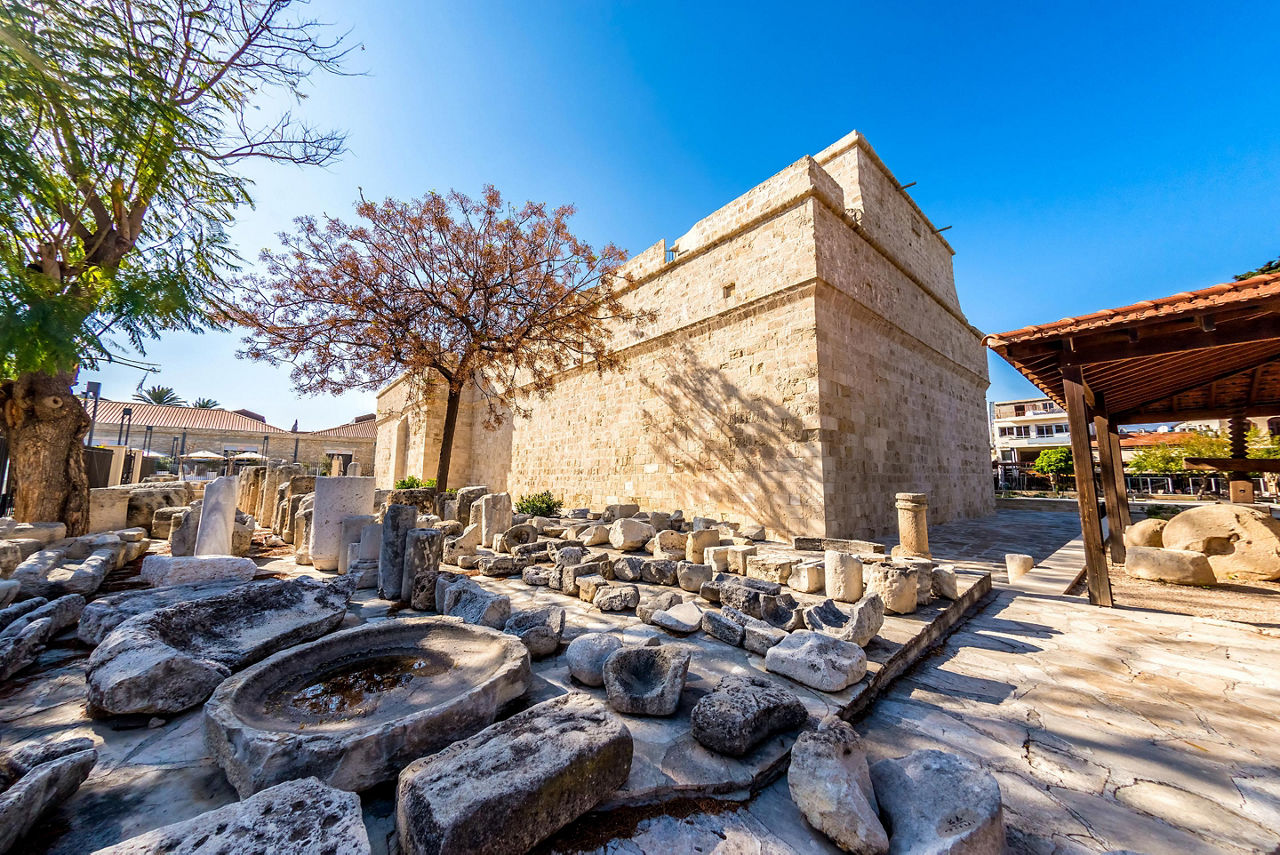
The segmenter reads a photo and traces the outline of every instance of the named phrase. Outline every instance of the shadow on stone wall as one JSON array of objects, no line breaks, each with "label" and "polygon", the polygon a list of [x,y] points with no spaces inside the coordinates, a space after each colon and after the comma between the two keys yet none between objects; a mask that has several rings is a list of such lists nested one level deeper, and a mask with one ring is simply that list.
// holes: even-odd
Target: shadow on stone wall
[{"label": "shadow on stone wall", "polygon": [[[687,343],[676,348],[670,362],[672,369],[662,378],[639,378],[646,393],[641,415],[653,458],[661,467],[672,466],[678,496],[694,502],[704,492],[709,503],[726,515],[754,520],[781,534],[821,534],[824,526],[820,439],[818,429],[804,429],[801,414],[763,396],[744,393],[725,370],[705,364]],[[782,384],[802,382],[781,376],[772,382],[777,399],[786,396]],[[803,405],[805,390],[796,386],[797,402]],[[812,405],[816,412],[816,392]]]}]

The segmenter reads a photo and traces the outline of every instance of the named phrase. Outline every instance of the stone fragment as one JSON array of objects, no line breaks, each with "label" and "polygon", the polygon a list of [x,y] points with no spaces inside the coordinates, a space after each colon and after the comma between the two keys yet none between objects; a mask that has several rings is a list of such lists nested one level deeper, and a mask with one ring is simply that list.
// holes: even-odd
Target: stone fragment
[{"label": "stone fragment", "polygon": [[526,584],[536,586],[548,586],[553,578],[558,580],[560,576],[559,571],[555,568],[536,565],[531,565],[524,568],[521,573],[522,579]]},{"label": "stone fragment", "polygon": [[839,691],[859,681],[866,674],[867,660],[862,648],[855,644],[837,639],[824,634],[807,630],[796,630],[765,653],[766,670],[786,676],[804,685],[826,692]]},{"label": "stone fragment", "polygon": [[805,708],[795,694],[762,677],[730,675],[722,678],[714,690],[696,703],[690,715],[691,735],[703,746],[718,753],[733,756],[742,756],[775,734],[791,730],[804,724],[809,719]]},{"label": "stone fragment", "polygon": [[665,716],[672,715],[676,710],[685,684],[690,658],[689,652],[674,645],[623,647],[608,657],[603,666],[603,679],[610,706],[617,712],[636,715]]},{"label": "stone fragment", "polygon": [[[129,491],[126,527],[142,527],[150,529],[156,510],[165,507],[179,507],[187,505],[192,500],[192,488],[185,483],[151,486],[140,486]],[[58,538],[65,537],[65,528]]]},{"label": "stone fragment", "polygon": [[716,547],[720,545],[721,534],[718,528],[696,528],[688,534],[686,544],[685,559],[691,563],[698,564],[705,563],[705,549],[712,547]]},{"label": "stone fragment", "polygon": [[502,578],[515,575],[521,571],[521,567],[514,557],[507,555],[492,555],[478,558],[476,565],[483,575],[495,578]]},{"label": "stone fragment", "polygon": [[630,518],[639,512],[639,506],[635,504],[625,503],[607,505],[604,512],[600,515],[600,523],[608,525],[619,519]]},{"label": "stone fragment", "polygon": [[1164,548],[1201,552],[1206,555],[1218,580],[1272,581],[1280,580],[1280,520],[1275,520],[1268,512],[1232,504],[1215,504],[1193,508],[1179,513],[1170,520],[1160,534]]},{"label": "stone fragment", "polygon": [[437,612],[445,612],[445,601],[449,591],[454,585],[468,580],[468,577],[460,574],[441,572],[437,579],[436,590],[436,600],[435,607]]},{"label": "stone fragment", "polygon": [[502,631],[519,637],[528,649],[531,657],[536,660],[544,658],[556,652],[561,640],[565,624],[565,610],[556,606],[539,609],[515,612],[505,623]]},{"label": "stone fragment", "polygon": [[139,614],[122,622],[103,639],[89,657],[87,676],[90,708],[109,714],[172,714],[202,703],[226,677],[283,648],[319,637],[336,628],[345,616],[354,585],[345,578],[330,584],[307,578],[268,581],[236,589],[220,595]]},{"label": "stone fragment", "polygon": [[748,521],[740,526],[738,530],[738,534],[743,537],[753,541],[761,541],[766,540],[766,533],[765,526],[753,521]]},{"label": "stone fragment", "polygon": [[655,595],[643,596],[636,608],[636,616],[646,623],[652,623],[652,617],[657,611],[666,610],[684,601],[677,592],[664,592]]},{"label": "stone fragment", "polygon": [[788,785],[792,799],[809,823],[824,834],[843,850],[860,855],[886,855],[890,850],[890,840],[879,818],[877,802],[865,753],[854,729],[836,716],[827,716],[815,731],[802,733],[793,747],[788,775]]},{"label": "stone fragment", "polygon": [[824,590],[827,596],[837,602],[856,602],[862,598],[864,592],[863,565],[859,558],[855,555],[835,550],[826,550],[824,554]]},{"label": "stone fragment", "polygon": [[[483,496],[477,502],[479,517],[471,522],[477,522],[481,525],[480,542],[487,545],[493,542],[494,537],[512,528],[513,522],[512,500],[509,493],[490,493]],[[472,512],[473,517],[477,514],[474,506]]]},{"label": "stone fragment", "polygon": [[[568,596],[579,596],[579,589],[578,580],[582,577],[587,576],[598,575],[599,563],[590,562],[567,566],[561,568],[558,589]],[[553,582],[552,588],[558,588]]]},{"label": "stone fragment", "polygon": [[713,573],[711,564],[694,564],[687,561],[679,561],[676,566],[676,571],[678,584],[683,590],[695,593],[700,592],[702,585],[712,579]]},{"label": "stone fragment", "polygon": [[335,477],[316,477],[315,484],[309,544],[312,563],[317,569],[331,571],[339,568],[339,548],[342,541],[343,520],[348,517],[371,514],[374,507],[375,478],[369,477]]},{"label": "stone fragment", "polygon": [[676,585],[678,578],[678,571],[676,562],[668,560],[650,559],[644,561],[641,567],[641,580],[647,583],[668,586]]},{"label": "stone fragment", "polygon": [[236,581],[245,582],[251,580],[257,572],[257,566],[250,558],[223,556],[187,556],[179,557],[159,555],[147,555],[143,560],[140,577],[153,587],[221,581]]},{"label": "stone fragment", "polygon": [[605,589],[610,584],[602,575],[596,574],[590,574],[583,576],[577,577],[576,582],[579,598],[585,602],[593,603],[597,592]]},{"label": "stone fragment", "polygon": [[667,609],[655,611],[651,618],[651,623],[671,632],[684,635],[697,631],[701,626],[703,610],[694,602],[682,602]]},{"label": "stone fragment", "polygon": [[371,522],[362,527],[359,541],[353,550],[349,549],[350,554],[347,574],[355,578],[358,589],[376,589],[378,582],[380,557],[382,541],[382,523]]},{"label": "stone fragment", "polygon": [[364,527],[375,522],[373,514],[359,514],[345,517],[341,525],[339,547],[339,561],[337,572],[341,575],[346,575],[350,570],[349,564],[350,546],[359,544]]},{"label": "stone fragment", "polygon": [[136,615],[185,602],[192,602],[227,593],[245,583],[238,581],[221,581],[208,583],[169,586],[160,588],[125,591],[96,599],[86,605],[79,619],[77,638],[86,645],[96,646],[114,629],[125,620]]},{"label": "stone fragment", "polygon": [[619,718],[585,693],[572,693],[538,704],[436,754],[411,763],[401,774],[397,791],[396,820],[400,851],[406,855],[440,855],[444,853],[489,853],[495,855],[524,853],[599,803],[625,782],[630,772],[633,747],[631,735]]},{"label": "stone fragment", "polygon": [[1200,552],[1180,549],[1134,546],[1126,550],[1125,570],[1128,575],[1138,578],[1181,585],[1196,585],[1201,586],[1217,584],[1218,579],[1208,557]]},{"label": "stone fragment", "polygon": [[712,610],[705,610],[702,616],[702,629],[708,635],[733,646],[742,647],[744,636],[744,626],[724,616],[720,612]]},{"label": "stone fragment", "polygon": [[420,529],[416,528],[406,533],[405,544],[404,577],[402,584],[402,601],[408,601],[413,609],[428,610],[433,607],[435,587],[440,568],[444,536],[441,530],[434,528]]},{"label": "stone fragment", "polygon": [[538,537],[538,532],[535,526],[526,523],[514,525],[498,537],[498,551],[514,554],[517,547],[525,546],[535,543]]},{"label": "stone fragment", "polygon": [[34,664],[45,648],[46,643],[54,635],[52,619],[42,618],[32,621],[23,623],[19,629],[0,637],[0,683],[6,681],[13,675]]},{"label": "stone fragment", "polygon": [[704,549],[704,562],[712,567],[713,572],[728,572],[729,568],[729,550],[733,548],[729,546],[713,546]]},{"label": "stone fragment", "polygon": [[757,554],[758,550],[756,546],[748,546],[737,545],[726,547],[727,571],[739,575],[745,575],[747,559]]},{"label": "stone fragment", "polygon": [[0,580],[0,609],[4,609],[14,602],[20,590],[20,585],[17,581],[10,579]]},{"label": "stone fragment", "polygon": [[778,595],[781,591],[781,586],[776,583],[743,577],[730,577],[721,581],[720,590],[720,600],[722,604],[739,610],[753,617],[759,617],[761,613],[761,596],[766,595]]},{"label": "stone fragment", "polygon": [[865,567],[867,592],[879,595],[883,601],[886,612],[897,614],[909,614],[914,612],[918,606],[919,586],[919,572],[917,568],[909,566],[905,567],[892,565],[873,564]]},{"label": "stone fragment", "polygon": [[215,479],[205,487],[193,555],[232,555],[232,536],[235,523],[237,478],[233,476],[223,476]]},{"label": "stone fragment", "polygon": [[634,551],[641,550],[655,535],[654,529],[646,522],[628,518],[615,520],[609,528],[609,541],[613,548],[623,551]]},{"label": "stone fragment", "polygon": [[613,561],[613,572],[616,580],[626,582],[642,581],[643,577],[643,567],[646,560],[638,557],[624,556]]},{"label": "stone fragment", "polygon": [[605,662],[613,653],[622,647],[621,639],[605,633],[586,633],[572,640],[567,648],[565,656],[572,677],[584,685],[595,687],[604,685],[603,671]]},{"label": "stone fragment", "polygon": [[932,580],[933,562],[928,559],[911,558],[907,560],[907,565],[916,570],[917,574],[916,580],[917,584],[917,606],[924,606],[931,602],[933,596],[932,589]]},{"label": "stone fragment", "polygon": [[123,529],[128,526],[129,491],[116,488],[96,488],[89,491],[89,532],[93,533]]},{"label": "stone fragment", "polygon": [[1123,536],[1123,540],[1126,547],[1140,546],[1145,547],[1163,547],[1163,530],[1169,521],[1155,518],[1147,518],[1134,523],[1125,529]]},{"label": "stone fragment", "polygon": [[[488,486],[468,486],[459,489],[456,494],[457,498],[456,519],[465,525],[473,522],[471,519],[472,505],[482,497],[490,492]],[[478,517],[474,522],[479,524]]]},{"label": "stone fragment", "polygon": [[498,629],[502,628],[511,615],[511,606],[509,597],[486,589],[469,579],[464,579],[448,589],[445,595],[442,613],[462,619],[466,623]]},{"label": "stone fragment", "polygon": [[149,831],[97,852],[93,855],[223,855],[227,853],[324,853],[328,855],[368,855],[371,849],[358,795],[334,788],[312,777],[282,783],[237,802],[207,812],[188,820]]},{"label": "stone fragment", "polygon": [[1034,567],[1035,561],[1033,555],[1012,553],[1005,555],[1005,560],[1008,580],[1011,582],[1020,578],[1030,571]]},{"label": "stone fragment", "polygon": [[585,528],[578,534],[578,538],[583,542],[584,546],[591,547],[610,543],[610,527],[603,525],[593,525]]},{"label": "stone fragment", "polygon": [[638,588],[631,584],[611,584],[596,591],[592,600],[593,605],[602,611],[625,611],[634,609],[639,603],[640,598]]},{"label": "stone fragment", "polygon": [[686,546],[687,536],[683,533],[668,529],[659,530],[645,547],[655,558],[670,560],[684,560],[686,552]]},{"label": "stone fragment", "polygon": [[746,576],[752,578],[782,585],[787,583],[794,568],[798,563],[797,559],[781,557],[773,555],[754,555],[746,558]]},{"label": "stone fragment", "polygon": [[927,749],[913,752],[901,758],[883,760],[871,766],[870,774],[879,808],[891,833],[891,852],[927,852],[942,855],[999,855],[1005,851],[1006,836],[1004,827],[1000,789],[994,777],[971,760],[949,753]]},{"label": "stone fragment", "polygon": [[936,565],[930,575],[933,596],[953,600],[959,598],[958,577],[954,565]]},{"label": "stone fragment", "polygon": [[31,623],[44,619],[50,620],[49,632],[46,639],[61,632],[78,621],[86,605],[85,597],[77,594],[70,594],[48,601],[38,597],[18,604],[5,611],[11,613],[30,603],[38,603],[36,607],[16,614],[11,618],[4,618],[8,621],[0,631],[0,639],[16,635]]},{"label": "stone fragment", "polygon": [[822,591],[824,586],[824,567],[822,561],[802,561],[794,565],[787,581],[787,585],[794,590],[804,593],[816,593]]},{"label": "stone fragment", "polygon": [[399,602],[404,579],[405,543],[407,534],[416,528],[417,509],[414,505],[392,504],[387,506],[383,513],[382,530],[382,540],[379,558],[379,570],[378,595],[383,599]]},{"label": "stone fragment", "polygon": [[796,629],[805,627],[803,609],[793,596],[788,593],[781,593],[777,595],[762,595],[760,603],[760,618],[772,626],[788,632]]},{"label": "stone fragment", "polygon": [[311,541],[310,535],[314,514],[314,509],[305,505],[305,500],[312,497],[308,495],[300,505],[300,509],[295,518],[294,526],[295,554],[295,563],[302,565],[311,565],[310,547]]},{"label": "stone fragment", "polygon": [[41,597],[37,597],[17,602],[0,610],[0,636],[4,635],[3,631],[19,618],[47,604],[48,600]]},{"label": "stone fragment", "polygon": [[97,762],[98,754],[91,739],[80,737],[55,743],[37,742],[26,748],[9,754],[0,760],[0,853],[11,851],[18,855],[13,845],[30,832],[45,814],[70,798],[88,776]]}]

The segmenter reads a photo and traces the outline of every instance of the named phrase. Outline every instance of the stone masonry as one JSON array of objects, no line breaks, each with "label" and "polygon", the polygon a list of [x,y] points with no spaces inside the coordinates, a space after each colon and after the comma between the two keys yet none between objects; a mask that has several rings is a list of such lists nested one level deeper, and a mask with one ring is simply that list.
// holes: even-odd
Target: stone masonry
[{"label": "stone masonry", "polygon": [[[695,225],[670,247],[663,240],[628,261],[625,301],[657,314],[640,332],[617,330],[622,367],[601,376],[589,365],[562,373],[548,399],[529,399],[530,416],[508,419],[496,432],[484,429],[485,403],[474,393],[463,403],[452,452],[451,485],[482,484],[519,496],[550,488],[571,507],[623,502],[765,524],[772,536],[869,537],[896,531],[893,497],[898,492],[927,492],[931,523],[983,515],[992,511],[984,395],[988,380],[980,333],[965,320],[955,292],[950,247],[856,131],[815,156],[806,156]],[[416,405],[405,377],[379,393],[375,474],[380,488],[405,475],[435,476],[444,406],[435,391]]]}]

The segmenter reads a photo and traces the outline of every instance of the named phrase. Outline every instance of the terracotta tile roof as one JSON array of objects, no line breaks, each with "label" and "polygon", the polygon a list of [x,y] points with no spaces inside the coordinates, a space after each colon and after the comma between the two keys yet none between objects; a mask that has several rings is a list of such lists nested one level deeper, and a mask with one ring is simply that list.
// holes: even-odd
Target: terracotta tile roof
[{"label": "terracotta tile roof", "polygon": [[196,408],[180,406],[158,405],[132,401],[124,402],[102,399],[98,404],[97,423],[120,424],[123,420],[123,409],[128,406],[132,411],[132,424],[135,428],[148,426],[170,428],[182,430],[214,430],[244,432],[260,434],[290,433],[285,430],[248,417],[244,415],[219,408]]},{"label": "terracotta tile roof", "polygon": [[1143,447],[1164,444],[1175,444],[1196,436],[1196,432],[1188,431],[1180,431],[1158,432],[1151,432],[1122,435],[1119,440],[1121,448]]},{"label": "terracotta tile roof", "polygon": [[1047,337],[1079,333],[1102,328],[1200,312],[1273,296],[1280,297],[1280,273],[1262,275],[1239,281],[1218,284],[1202,289],[1075,317],[1064,318],[1047,324],[1033,325],[1008,332],[989,335],[983,340],[988,346],[1030,341]]},{"label": "terracotta tile roof", "polygon": [[310,436],[361,439],[375,439],[377,431],[377,424],[375,419],[370,418],[355,421],[328,429],[305,433]]}]

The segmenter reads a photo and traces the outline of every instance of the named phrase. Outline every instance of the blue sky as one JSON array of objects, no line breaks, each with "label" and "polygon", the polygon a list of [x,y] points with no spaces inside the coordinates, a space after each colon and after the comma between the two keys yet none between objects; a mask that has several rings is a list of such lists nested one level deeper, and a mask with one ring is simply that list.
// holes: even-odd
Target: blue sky
[{"label": "blue sky", "polygon": [[[250,260],[299,214],[322,212],[349,217],[356,195],[408,197],[452,187],[474,193],[492,182],[509,198],[576,204],[578,231],[594,243],[614,242],[635,253],[663,237],[673,240],[700,218],[806,154],[815,153],[853,128],[861,130],[937,226],[948,226],[960,299],[971,322],[985,332],[997,332],[1213,284],[1280,255],[1280,83],[1269,42],[1280,27],[1280,4],[1068,3],[625,4],[313,2],[315,16],[351,30],[353,77],[317,77],[299,111],[313,121],[347,129],[349,154],[324,171],[255,164],[257,208],[243,211],[232,236]],[[262,413],[276,425],[320,429],[373,409],[373,393],[302,399],[290,387],[287,371],[236,359],[237,335],[170,336],[147,350],[163,372],[146,380]],[[1016,372],[992,355],[990,398],[1035,394]],[[141,372],[112,368],[87,378],[103,380],[105,397],[129,397]]]}]

